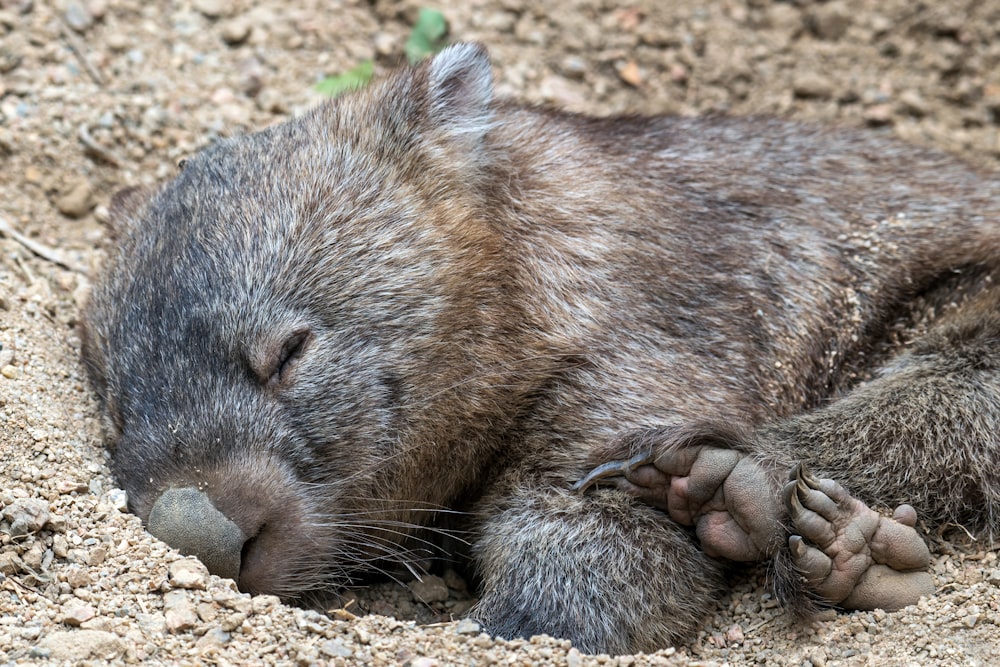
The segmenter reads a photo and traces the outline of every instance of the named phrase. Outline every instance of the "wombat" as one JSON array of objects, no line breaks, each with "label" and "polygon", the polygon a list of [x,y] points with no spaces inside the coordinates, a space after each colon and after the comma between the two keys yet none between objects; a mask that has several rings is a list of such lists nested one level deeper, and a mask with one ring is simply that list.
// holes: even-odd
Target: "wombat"
[{"label": "wombat", "polygon": [[488,631],[506,637],[548,633],[595,652],[643,652],[686,640],[702,623],[734,562],[772,561],[775,587],[790,606],[900,607],[934,590],[918,525],[955,522],[990,533],[1000,526],[1000,179],[933,150],[909,147],[869,132],[817,127],[769,118],[590,117],[494,99],[489,59],[481,46],[463,44],[279,126],[220,142],[187,161],[176,177],[158,187],[122,192],[111,204],[118,241],[85,309],[83,355],[103,407],[115,474],[150,530],[250,591],[306,602],[396,565],[417,566],[443,535],[466,540],[482,594],[472,614]]}]

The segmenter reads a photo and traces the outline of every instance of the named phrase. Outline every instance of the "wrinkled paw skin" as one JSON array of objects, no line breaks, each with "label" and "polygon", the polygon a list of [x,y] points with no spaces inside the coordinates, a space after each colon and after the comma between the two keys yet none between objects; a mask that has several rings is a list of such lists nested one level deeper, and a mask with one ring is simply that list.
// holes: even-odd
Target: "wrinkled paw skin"
[{"label": "wrinkled paw skin", "polygon": [[581,492],[598,483],[611,485],[653,506],[664,510],[679,524],[694,527],[703,551],[710,556],[745,562],[759,561],[771,555],[780,544],[782,509],[777,488],[762,468],[750,457],[739,451],[700,445],[684,447],[669,447],[658,453],[646,452],[627,460],[615,461],[599,466],[573,487]]},{"label": "wrinkled paw skin", "polygon": [[914,603],[922,596],[934,593],[933,581],[926,569],[930,561],[930,551],[915,529],[916,513],[909,505],[898,506],[891,518],[879,514],[848,494],[841,485],[830,479],[818,479],[799,465],[792,470],[790,482],[782,489],[790,523],[798,533],[788,539],[793,563],[809,583],[812,590],[824,599],[845,609],[868,610],[878,608],[892,611]]}]

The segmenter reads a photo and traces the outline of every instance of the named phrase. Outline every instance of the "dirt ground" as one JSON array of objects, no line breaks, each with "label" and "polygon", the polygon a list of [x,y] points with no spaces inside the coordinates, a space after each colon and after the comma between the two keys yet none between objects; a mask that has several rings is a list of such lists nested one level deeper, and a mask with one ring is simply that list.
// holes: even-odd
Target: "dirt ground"
[{"label": "dirt ground", "polygon": [[[223,136],[278,122],[320,101],[312,86],[320,78],[374,57],[377,73],[401,61],[406,37],[422,1],[236,0],[0,0],[0,218],[25,238],[59,255],[45,260],[7,233],[0,238],[0,664],[116,661],[181,664],[297,663],[364,664],[740,665],[993,664],[1000,651],[1000,569],[997,548],[965,538],[959,530],[934,538],[937,596],[897,613],[830,614],[812,626],[794,624],[769,595],[759,570],[738,578],[693,643],[648,656],[583,656],[566,642],[551,639],[494,641],[469,622],[449,622],[470,604],[461,579],[451,573],[409,586],[388,585],[361,592],[349,610],[323,614],[284,606],[272,597],[247,598],[144,533],[108,474],[94,402],[78,359],[77,313],[107,242],[106,207],[116,189],[170,176],[179,159]],[[588,112],[762,113],[853,125],[958,152],[988,168],[1000,168],[1000,0],[914,0],[745,1],[475,0],[443,6],[454,40],[480,40],[491,49],[500,93]],[[400,616],[352,615],[366,611]]]}]

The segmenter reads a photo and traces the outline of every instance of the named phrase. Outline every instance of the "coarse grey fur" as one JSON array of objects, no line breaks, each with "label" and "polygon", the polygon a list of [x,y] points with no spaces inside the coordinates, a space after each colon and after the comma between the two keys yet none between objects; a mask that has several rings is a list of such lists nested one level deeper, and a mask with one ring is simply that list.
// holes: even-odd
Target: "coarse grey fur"
[{"label": "coarse grey fur", "polygon": [[[902,145],[874,133],[817,127],[767,118],[586,117],[494,99],[488,58],[476,45],[460,45],[287,123],[213,145],[160,187],[123,192],[112,204],[118,239],[84,315],[84,357],[103,405],[115,473],[144,521],[160,498],[205,497],[247,540],[222,569],[237,568],[241,589],[299,599],[351,583],[364,574],[421,559],[434,532],[468,529],[482,596],[472,615],[503,637],[549,632],[590,651],[633,652],[685,641],[698,627],[725,581],[725,542],[742,536],[711,518],[742,520],[741,494],[759,499],[765,525],[747,529],[753,548],[734,559],[773,559],[777,584],[786,599],[895,599],[863,578],[876,567],[904,576],[902,604],[927,589],[927,575],[876,555],[840,586],[830,586],[823,530],[870,520],[872,532],[894,534],[885,551],[919,550],[911,513],[884,519],[863,507],[913,504],[922,520],[996,532],[1000,505],[1000,289],[1000,179],[940,153]],[[571,489],[596,465],[635,455],[637,468],[618,467],[610,488]],[[723,499],[722,505],[679,511],[671,504],[689,494]],[[799,469],[797,483],[781,490],[795,463],[842,483],[855,497]],[[816,509],[832,500],[839,510],[814,527]],[[659,497],[641,490],[655,476],[671,489]],[[157,519],[175,533],[189,520]]]}]

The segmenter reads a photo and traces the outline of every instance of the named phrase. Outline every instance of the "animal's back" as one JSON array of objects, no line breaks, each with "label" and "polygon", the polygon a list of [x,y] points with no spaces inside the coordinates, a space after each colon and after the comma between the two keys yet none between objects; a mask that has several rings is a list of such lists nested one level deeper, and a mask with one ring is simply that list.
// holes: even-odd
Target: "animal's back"
[{"label": "animal's back", "polygon": [[591,389],[601,383],[618,428],[715,414],[758,423],[811,408],[870,376],[871,369],[938,314],[926,310],[979,290],[1000,257],[1000,180],[945,155],[854,130],[827,128],[768,118],[590,118],[512,107],[500,122],[498,142],[513,155],[515,213],[502,222],[511,233],[511,257],[539,287],[533,294],[536,316],[561,337],[563,349],[579,349],[597,368],[582,381]]}]

